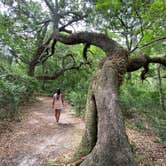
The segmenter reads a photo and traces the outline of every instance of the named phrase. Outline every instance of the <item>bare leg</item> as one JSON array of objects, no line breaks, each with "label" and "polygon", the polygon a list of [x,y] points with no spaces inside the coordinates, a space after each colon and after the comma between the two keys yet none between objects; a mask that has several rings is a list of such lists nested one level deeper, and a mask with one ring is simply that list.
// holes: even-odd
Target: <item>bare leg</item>
[{"label": "bare leg", "polygon": [[55,110],[55,116],[56,122],[58,122],[57,117],[57,110]]},{"label": "bare leg", "polygon": [[60,110],[55,111],[57,112],[57,122],[59,122],[59,120],[61,112]]}]

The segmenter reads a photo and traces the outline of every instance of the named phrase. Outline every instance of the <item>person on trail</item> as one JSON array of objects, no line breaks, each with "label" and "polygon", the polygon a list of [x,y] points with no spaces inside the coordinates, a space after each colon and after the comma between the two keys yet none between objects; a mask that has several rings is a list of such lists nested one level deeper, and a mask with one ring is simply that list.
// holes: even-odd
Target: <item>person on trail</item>
[{"label": "person on trail", "polygon": [[53,108],[55,112],[56,123],[58,124],[59,122],[60,115],[63,108],[64,103],[64,99],[63,95],[60,90],[61,89],[57,89],[56,93],[53,95],[52,109]]}]

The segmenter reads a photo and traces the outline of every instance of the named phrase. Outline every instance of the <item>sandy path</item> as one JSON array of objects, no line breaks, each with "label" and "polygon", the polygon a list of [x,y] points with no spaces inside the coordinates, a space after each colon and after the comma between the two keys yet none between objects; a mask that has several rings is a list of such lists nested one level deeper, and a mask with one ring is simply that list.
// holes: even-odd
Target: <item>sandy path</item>
[{"label": "sandy path", "polygon": [[72,109],[69,105],[65,104],[65,109],[62,113],[59,125],[55,125],[54,113],[51,109],[51,98],[45,97],[37,97],[38,101],[27,107],[24,110],[28,112],[26,118],[19,123],[14,123],[12,130],[1,134],[0,139],[0,166],[42,166],[47,165],[50,160],[55,160],[55,159],[63,161],[71,155],[74,151],[75,147],[79,144],[84,127],[84,123],[80,119],[75,117],[70,110]]},{"label": "sandy path", "polygon": [[[11,122],[10,126],[10,130],[6,130],[2,133],[0,133],[0,166],[46,166],[54,160],[61,161],[63,164],[69,158],[70,158],[75,149],[78,145],[81,139],[82,134],[84,129],[84,123],[71,112],[72,108],[67,104],[65,104],[65,109],[62,113],[60,120],[61,124],[57,126],[55,123],[54,113],[51,109],[51,98],[47,97],[38,97],[37,100],[39,101],[22,108],[25,112],[24,119],[20,122]],[[166,166],[166,146],[159,143],[157,137],[153,133],[151,134],[144,132],[145,133],[130,129],[127,129],[127,135],[129,136],[129,140],[135,144],[136,153],[139,157],[138,161],[140,166]]]}]

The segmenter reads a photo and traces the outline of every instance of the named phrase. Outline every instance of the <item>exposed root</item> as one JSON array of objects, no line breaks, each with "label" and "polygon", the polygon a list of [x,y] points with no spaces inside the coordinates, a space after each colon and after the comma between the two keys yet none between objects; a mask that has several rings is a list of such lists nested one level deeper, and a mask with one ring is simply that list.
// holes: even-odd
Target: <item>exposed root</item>
[{"label": "exposed root", "polygon": [[67,165],[68,166],[78,166],[85,160],[86,156],[83,157],[75,162]]}]

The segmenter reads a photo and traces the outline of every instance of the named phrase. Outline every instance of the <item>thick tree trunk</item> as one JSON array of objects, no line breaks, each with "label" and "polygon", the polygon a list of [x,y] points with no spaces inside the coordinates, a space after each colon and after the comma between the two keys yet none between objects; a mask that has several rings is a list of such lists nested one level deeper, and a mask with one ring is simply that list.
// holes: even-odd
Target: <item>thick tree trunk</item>
[{"label": "thick tree trunk", "polygon": [[[91,112],[97,112],[97,120],[94,122],[97,122],[97,129],[95,129],[95,125],[93,125],[95,132],[96,130],[97,138],[96,142],[89,144],[91,147],[94,146],[93,149],[81,165],[82,166],[124,166],[135,166],[136,164],[132,155],[126,134],[122,115],[121,110],[119,103],[118,94],[119,86],[123,76],[126,71],[127,59],[125,50],[121,50],[113,55],[115,56],[109,56],[112,58],[106,58],[102,67],[98,70],[96,75],[92,83],[92,90],[91,88],[92,93],[90,93],[88,99],[93,98],[92,102],[97,104],[92,107],[87,107],[88,115],[90,111]],[[93,129],[86,122],[86,128],[85,133],[89,133],[87,140],[91,140],[88,138],[94,136],[92,133]],[[92,116],[90,119],[93,120]],[[86,139],[83,137],[84,141]],[[87,105],[89,104],[87,101]],[[82,146],[85,147],[87,146]]]}]

